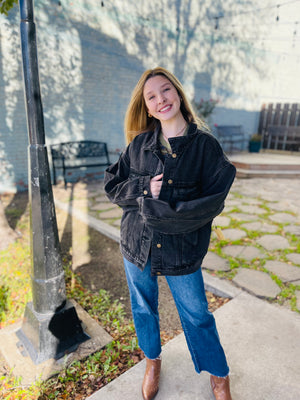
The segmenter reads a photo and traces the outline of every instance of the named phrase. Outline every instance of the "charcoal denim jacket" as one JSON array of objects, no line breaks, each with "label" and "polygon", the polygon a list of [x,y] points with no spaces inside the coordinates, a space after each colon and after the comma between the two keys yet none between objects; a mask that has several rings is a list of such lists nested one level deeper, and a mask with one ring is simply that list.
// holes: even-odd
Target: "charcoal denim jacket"
[{"label": "charcoal denim jacket", "polygon": [[[194,272],[200,268],[203,259],[207,252],[210,239],[212,220],[224,209],[224,202],[235,176],[235,168],[229,161],[223,152],[217,140],[210,134],[199,130],[195,124],[190,124],[187,135],[169,139],[172,150],[172,154],[165,156],[161,154],[158,137],[160,132],[147,132],[139,135],[129,144],[116,163],[106,169],[104,182],[106,193],[111,202],[119,205],[123,210],[121,229],[120,249],[123,256],[142,270],[150,255],[151,261],[151,275],[182,275]],[[162,187],[158,200],[152,197],[150,189],[150,178],[163,173]]]}]

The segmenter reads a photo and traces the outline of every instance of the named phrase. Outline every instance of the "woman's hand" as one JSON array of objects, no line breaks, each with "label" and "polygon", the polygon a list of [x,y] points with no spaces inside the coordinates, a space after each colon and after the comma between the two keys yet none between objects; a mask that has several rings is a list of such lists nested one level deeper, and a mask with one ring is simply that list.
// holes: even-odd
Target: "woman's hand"
[{"label": "woman's hand", "polygon": [[156,176],[155,176],[151,179],[150,180],[150,188],[152,195],[152,196],[154,199],[158,199],[161,189],[162,183],[163,173]]}]

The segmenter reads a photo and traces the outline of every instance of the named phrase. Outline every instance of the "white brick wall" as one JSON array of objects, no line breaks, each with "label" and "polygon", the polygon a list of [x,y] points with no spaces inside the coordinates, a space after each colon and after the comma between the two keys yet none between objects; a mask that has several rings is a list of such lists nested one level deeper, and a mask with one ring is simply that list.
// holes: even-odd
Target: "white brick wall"
[{"label": "white brick wall", "polygon": [[[280,7],[280,19],[276,22],[277,0],[266,0],[263,5],[259,0],[242,1],[176,0],[170,4],[169,0],[160,0],[132,2],[124,0],[104,1],[104,7],[96,0],[61,0],[62,6],[53,0],[35,0],[35,18],[37,30],[40,78],[45,121],[46,143],[50,144],[68,140],[91,139],[106,141],[111,152],[124,147],[123,130],[123,119],[132,89],[140,75],[146,68],[162,65],[175,72],[184,85],[190,97],[219,98],[219,104],[212,118],[212,123],[224,124],[229,123],[242,124],[249,134],[257,130],[258,114],[263,102],[281,101],[298,102],[300,90],[298,77],[299,59],[299,33],[294,35],[296,17],[299,13],[299,2]],[[28,141],[22,80],[21,57],[19,43],[19,10],[16,6],[7,17],[0,15],[0,191],[22,189],[27,185],[27,149]],[[215,30],[216,16],[223,16],[219,21],[219,27]]]}]

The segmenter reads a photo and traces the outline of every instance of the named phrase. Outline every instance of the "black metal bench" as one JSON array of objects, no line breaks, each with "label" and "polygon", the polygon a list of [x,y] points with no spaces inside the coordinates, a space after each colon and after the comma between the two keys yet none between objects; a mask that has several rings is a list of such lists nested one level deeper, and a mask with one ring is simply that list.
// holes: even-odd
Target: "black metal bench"
[{"label": "black metal bench", "polygon": [[232,153],[235,151],[241,151],[247,148],[248,139],[243,130],[241,125],[222,125],[216,127],[217,131],[217,137],[222,147],[225,152]]},{"label": "black metal bench", "polygon": [[66,174],[66,170],[72,169],[109,166],[110,162],[106,143],[96,141],[85,140],[81,141],[68,142],[50,145],[53,170],[53,184],[56,185],[56,171],[59,167],[62,169],[65,187],[67,186]]},{"label": "black metal bench", "polygon": [[269,125],[267,130],[264,135],[264,147],[268,149],[281,150],[296,151],[300,151],[300,126],[279,126]]}]

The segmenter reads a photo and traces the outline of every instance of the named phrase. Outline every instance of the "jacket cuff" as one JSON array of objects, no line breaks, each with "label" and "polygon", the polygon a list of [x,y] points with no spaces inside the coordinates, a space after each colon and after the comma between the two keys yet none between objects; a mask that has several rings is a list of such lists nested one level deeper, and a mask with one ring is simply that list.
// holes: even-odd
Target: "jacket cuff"
[{"label": "jacket cuff", "polygon": [[139,182],[139,192],[140,196],[145,197],[149,197],[151,196],[150,185],[150,176],[141,176]]}]

